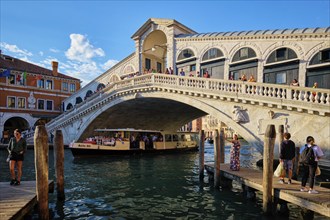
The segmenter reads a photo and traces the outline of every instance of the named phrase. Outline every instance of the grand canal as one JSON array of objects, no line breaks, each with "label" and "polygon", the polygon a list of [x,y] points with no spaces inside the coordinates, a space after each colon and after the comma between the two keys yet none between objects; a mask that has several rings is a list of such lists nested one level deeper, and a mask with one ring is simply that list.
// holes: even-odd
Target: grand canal
[{"label": "grand canal", "polygon": [[[290,217],[286,218],[282,217],[270,218],[262,215],[262,197],[259,193],[256,201],[249,201],[244,198],[241,187],[237,184],[231,189],[222,189],[218,190],[213,188],[213,183],[208,181],[207,174],[201,184],[198,175],[198,152],[183,154],[111,157],[107,156],[88,158],[74,158],[69,150],[65,150],[65,191],[66,199],[64,203],[56,202],[56,193],[50,194],[50,215],[52,219],[172,219],[262,219],[300,219],[300,208],[290,205]],[[255,164],[262,156],[245,144],[241,150],[241,160],[242,166],[258,169]],[[34,150],[28,150],[24,163],[22,180],[35,180],[34,159]],[[9,174],[8,165],[5,161],[8,153],[1,149],[0,162],[1,166],[0,181],[9,181]],[[213,145],[205,145],[205,162],[213,162]],[[55,179],[53,160],[53,150],[49,151],[49,179]],[[225,161],[229,162],[229,147],[227,145]],[[315,219],[325,219],[317,214]],[[33,214],[31,219],[37,219],[37,215]]]}]

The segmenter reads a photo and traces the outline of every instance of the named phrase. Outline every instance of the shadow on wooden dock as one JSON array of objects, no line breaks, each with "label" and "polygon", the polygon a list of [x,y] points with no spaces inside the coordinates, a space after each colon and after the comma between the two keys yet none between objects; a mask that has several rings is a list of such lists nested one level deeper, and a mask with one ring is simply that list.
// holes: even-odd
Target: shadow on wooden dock
[{"label": "shadow on wooden dock", "polygon": [[[36,181],[22,181],[20,186],[14,186],[10,185],[8,180],[8,182],[0,182],[0,220],[15,219],[22,219],[33,210],[37,203],[36,186]],[[52,193],[54,190],[54,183],[51,179],[49,182],[49,193]]]},{"label": "shadow on wooden dock", "polygon": [[[292,180],[292,184],[283,184],[279,183],[279,178],[275,177],[273,179],[273,193],[274,199],[280,199],[296,205],[301,207],[315,212],[325,216],[330,217],[330,189],[318,186],[314,186],[315,190],[319,191],[319,194],[310,194],[307,192],[300,192],[301,182]],[[261,170],[257,170],[245,168],[240,167],[240,171],[233,171],[229,169],[229,164],[220,164],[220,176],[232,180],[234,180],[246,186],[257,190],[263,192],[263,173]],[[214,175],[214,164],[205,164],[205,169],[209,174]]]}]

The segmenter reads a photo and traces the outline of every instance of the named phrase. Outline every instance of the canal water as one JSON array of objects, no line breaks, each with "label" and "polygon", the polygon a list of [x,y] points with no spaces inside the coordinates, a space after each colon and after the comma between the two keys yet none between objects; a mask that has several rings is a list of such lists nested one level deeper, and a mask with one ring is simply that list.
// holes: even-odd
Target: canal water
[{"label": "canal water", "polygon": [[[215,189],[206,174],[203,183],[200,183],[198,175],[198,152],[187,153],[183,154],[126,156],[117,157],[105,156],[86,158],[73,158],[70,149],[65,149],[65,202],[61,203],[56,201],[56,192],[50,195],[50,215],[52,219],[114,219],[118,220],[131,219],[181,219],[222,219],[238,219],[242,220],[259,219],[267,220],[274,219],[300,219],[300,208],[289,204],[290,217],[266,217],[262,215],[262,194],[257,194],[257,201],[251,201],[244,198],[240,185],[234,183],[234,187],[230,189]],[[243,145],[241,151],[241,163],[243,167],[249,167],[257,169],[256,163],[262,156],[247,145]],[[26,155],[24,163],[22,180],[35,180],[34,153],[31,148]],[[8,165],[5,161],[7,156],[7,151],[0,150],[0,182],[10,180]],[[214,162],[213,145],[205,144],[205,162]],[[53,161],[53,150],[49,151],[49,178],[55,180],[55,175]],[[226,146],[225,162],[229,162],[229,153],[230,147]],[[37,214],[33,213],[31,219],[37,219]],[[317,215],[315,219],[327,219]]]}]

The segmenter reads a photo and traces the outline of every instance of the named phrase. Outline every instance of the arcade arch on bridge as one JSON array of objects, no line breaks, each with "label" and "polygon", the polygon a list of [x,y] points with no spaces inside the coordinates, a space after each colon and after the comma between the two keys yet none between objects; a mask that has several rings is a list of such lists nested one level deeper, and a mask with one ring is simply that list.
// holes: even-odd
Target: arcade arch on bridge
[{"label": "arcade arch on bridge", "polygon": [[167,64],[167,38],[164,32],[160,30],[157,30],[153,31],[144,39],[142,49],[141,55],[142,65],[142,69],[149,72],[165,72],[165,68]]}]

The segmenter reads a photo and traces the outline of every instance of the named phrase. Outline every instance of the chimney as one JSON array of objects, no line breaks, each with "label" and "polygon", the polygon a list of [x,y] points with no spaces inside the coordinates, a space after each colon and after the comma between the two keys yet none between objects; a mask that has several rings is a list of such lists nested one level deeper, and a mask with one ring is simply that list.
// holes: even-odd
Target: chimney
[{"label": "chimney", "polygon": [[58,62],[54,61],[52,61],[52,72],[53,76],[57,76],[56,77],[58,76]]}]

